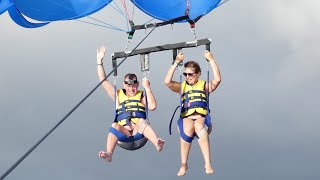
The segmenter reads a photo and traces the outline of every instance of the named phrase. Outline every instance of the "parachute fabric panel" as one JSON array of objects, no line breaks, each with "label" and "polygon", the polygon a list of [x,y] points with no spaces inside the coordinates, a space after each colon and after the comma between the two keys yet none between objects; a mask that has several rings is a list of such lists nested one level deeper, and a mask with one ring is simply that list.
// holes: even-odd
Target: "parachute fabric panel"
[{"label": "parachute fabric panel", "polygon": [[94,13],[101,9],[110,3],[113,0],[12,0],[19,11],[26,16],[32,19],[39,21],[49,21],[68,20],[80,18]]},{"label": "parachute fabric panel", "polygon": [[131,0],[133,4],[134,4],[145,13],[157,19],[164,21],[179,17],[186,15],[185,13],[187,8],[187,4],[189,4],[189,18],[192,20],[196,20],[197,18],[202,16],[208,13],[218,6],[221,1],[222,0]]},{"label": "parachute fabric panel", "polygon": [[10,0],[0,0],[0,15],[6,11],[7,11],[9,7],[13,5],[12,1]]},{"label": "parachute fabric panel", "polygon": [[15,6],[11,6],[10,8],[9,6],[8,12],[9,10],[9,14],[12,20],[17,24],[23,27],[28,28],[36,28],[41,27],[48,24],[49,23],[34,23],[30,22],[24,18],[21,14],[16,8]]}]

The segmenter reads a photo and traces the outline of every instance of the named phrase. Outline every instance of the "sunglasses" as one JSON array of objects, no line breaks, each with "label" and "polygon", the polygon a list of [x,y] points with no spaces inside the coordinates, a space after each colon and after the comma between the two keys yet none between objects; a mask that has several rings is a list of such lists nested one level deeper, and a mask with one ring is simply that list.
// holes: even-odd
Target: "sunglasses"
[{"label": "sunglasses", "polygon": [[185,73],[184,71],[183,75],[186,77],[188,76],[192,77],[195,73]]},{"label": "sunglasses", "polygon": [[131,85],[135,84],[139,81],[135,80],[128,80],[123,82],[126,83],[124,84]]}]

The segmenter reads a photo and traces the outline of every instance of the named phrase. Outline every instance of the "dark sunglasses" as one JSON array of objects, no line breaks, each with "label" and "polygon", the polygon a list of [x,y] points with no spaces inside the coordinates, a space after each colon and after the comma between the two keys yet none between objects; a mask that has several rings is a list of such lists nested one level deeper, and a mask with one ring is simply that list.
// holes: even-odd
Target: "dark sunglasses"
[{"label": "dark sunglasses", "polygon": [[183,74],[186,78],[186,76],[190,76],[190,77],[194,75],[196,73],[186,73],[184,72]]},{"label": "dark sunglasses", "polygon": [[126,83],[124,84],[131,85],[135,84],[139,81],[135,80],[128,80],[123,82]]}]

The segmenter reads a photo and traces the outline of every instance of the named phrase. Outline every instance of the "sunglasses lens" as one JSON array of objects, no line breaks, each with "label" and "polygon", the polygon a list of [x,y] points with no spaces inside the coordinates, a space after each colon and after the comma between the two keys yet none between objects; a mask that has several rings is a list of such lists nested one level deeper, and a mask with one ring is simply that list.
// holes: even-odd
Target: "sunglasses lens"
[{"label": "sunglasses lens", "polygon": [[183,73],[184,76],[192,76],[196,73]]}]

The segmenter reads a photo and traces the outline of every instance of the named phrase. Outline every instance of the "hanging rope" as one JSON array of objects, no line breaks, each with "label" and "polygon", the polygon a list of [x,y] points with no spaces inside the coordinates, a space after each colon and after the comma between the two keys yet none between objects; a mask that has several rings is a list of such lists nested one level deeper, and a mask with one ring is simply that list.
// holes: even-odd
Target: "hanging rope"
[{"label": "hanging rope", "polygon": [[126,31],[115,27],[111,27],[103,25],[98,24],[85,21],[81,20],[74,20],[82,23],[84,23],[92,25],[101,27],[114,30],[125,32],[128,32]]},{"label": "hanging rope", "polygon": [[[0,180],[2,180],[22,162],[31,152],[35,149],[61,124],[80,106],[101,84],[120,66],[127,58],[130,54],[129,52],[128,56],[127,56],[121,60],[117,67],[110,71],[103,80],[96,85],[81,101],[64,116],[50,131],[46,134],[33,146],[21,157],[2,175],[1,174]],[[132,52],[141,45],[144,40],[152,33],[155,28],[153,28],[139,43],[135,46]]]},{"label": "hanging rope", "polygon": [[130,17],[130,16],[128,12],[128,8],[127,8],[125,0],[121,0],[123,7],[125,10],[126,15],[129,21],[133,21],[132,20]]}]

